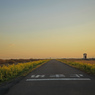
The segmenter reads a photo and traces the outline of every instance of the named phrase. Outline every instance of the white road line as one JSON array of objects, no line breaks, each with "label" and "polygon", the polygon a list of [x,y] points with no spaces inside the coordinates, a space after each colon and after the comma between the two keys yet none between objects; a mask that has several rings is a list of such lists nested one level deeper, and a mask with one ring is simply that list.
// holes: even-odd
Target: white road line
[{"label": "white road line", "polygon": [[45,75],[41,75],[42,78],[46,76]]},{"label": "white road line", "polygon": [[36,75],[35,78],[41,77],[40,76],[40,75]]},{"label": "white road line", "polygon": [[61,77],[65,77],[65,75],[61,74],[56,74],[54,75],[50,75],[50,77],[58,77],[56,78]]},{"label": "white road line", "polygon": [[[55,78],[53,77],[59,78],[60,77],[61,78],[66,76],[63,74],[54,74],[56,75],[51,75],[48,77]],[[77,77],[78,78],[83,77],[83,74],[71,74],[70,77]],[[37,78],[42,77],[42,78],[46,76],[44,75],[31,75],[31,78]]]},{"label": "white road line", "polygon": [[79,76],[83,77],[83,74],[79,74]]},{"label": "white road line", "polygon": [[71,74],[70,77],[81,77],[77,74]]},{"label": "white road line", "polygon": [[44,75],[32,75],[31,78],[35,78],[42,77],[42,78],[46,76]]},{"label": "white road line", "polygon": [[80,77],[77,73],[76,75],[75,73],[76,77]]},{"label": "white road line", "polygon": [[73,81],[80,80],[86,80],[84,81],[88,80],[92,80],[89,78],[49,78],[51,79],[48,78],[46,79],[28,79],[25,81],[58,81],[67,80],[71,81],[69,80],[75,80]]},{"label": "white road line", "polygon": [[65,77],[65,75],[61,74],[60,73],[60,77]]},{"label": "white road line", "polygon": [[32,75],[31,78],[34,78],[35,76],[36,75]]},{"label": "white road line", "polygon": [[60,75],[58,74],[54,75],[57,77],[60,77]]}]

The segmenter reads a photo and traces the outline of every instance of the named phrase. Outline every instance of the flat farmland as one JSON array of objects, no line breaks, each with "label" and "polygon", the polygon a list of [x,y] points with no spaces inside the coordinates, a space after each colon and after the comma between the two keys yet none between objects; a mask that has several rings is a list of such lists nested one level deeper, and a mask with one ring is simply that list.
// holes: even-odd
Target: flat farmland
[{"label": "flat farmland", "polygon": [[93,59],[89,59],[85,60],[81,59],[66,59],[66,61],[76,62],[77,64],[77,62],[80,63],[91,64],[95,64],[95,60]]},{"label": "flat farmland", "polygon": [[58,59],[58,61],[62,61],[60,62],[65,63],[71,66],[79,69],[88,73],[93,74],[95,75],[95,60],[87,59],[86,60],[82,59]]}]

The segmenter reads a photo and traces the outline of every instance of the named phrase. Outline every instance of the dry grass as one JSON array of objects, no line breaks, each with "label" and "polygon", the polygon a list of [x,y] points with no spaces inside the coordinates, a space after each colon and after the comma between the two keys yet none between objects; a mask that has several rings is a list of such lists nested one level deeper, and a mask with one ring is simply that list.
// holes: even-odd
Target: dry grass
[{"label": "dry grass", "polygon": [[76,60],[75,62],[87,63],[91,64],[95,64],[95,60]]},{"label": "dry grass", "polygon": [[9,59],[3,60],[5,59],[0,59],[0,66],[6,65],[6,66],[15,64],[15,65],[19,63],[24,63],[29,62],[38,61],[40,59],[34,59],[30,58],[32,59]]},{"label": "dry grass", "polygon": [[90,59],[86,60],[80,59],[65,59],[68,61],[74,62],[78,63],[76,62],[81,63],[86,63],[91,64],[95,64],[95,60]]}]

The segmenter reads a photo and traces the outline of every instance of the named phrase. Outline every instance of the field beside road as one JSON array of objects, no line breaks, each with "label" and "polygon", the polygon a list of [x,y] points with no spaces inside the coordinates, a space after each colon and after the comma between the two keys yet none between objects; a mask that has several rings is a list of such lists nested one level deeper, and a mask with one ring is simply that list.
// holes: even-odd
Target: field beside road
[{"label": "field beside road", "polygon": [[38,67],[48,61],[49,60],[38,60],[40,61],[28,62],[23,64],[23,63],[14,64],[6,66],[7,65],[3,65],[2,68],[0,65],[0,83],[5,82],[3,81],[7,81],[11,79],[15,78],[19,76],[25,76],[26,75],[34,69],[34,68]]},{"label": "field beside road", "polygon": [[95,60],[93,59],[86,59],[88,60],[80,59],[65,59],[68,61],[81,63],[91,64],[95,64]]},{"label": "field beside road", "polygon": [[91,59],[86,60],[80,59],[59,59],[57,60],[67,64],[71,66],[79,69],[91,74],[95,74],[95,60],[89,60]]},{"label": "field beside road", "polygon": [[24,63],[36,61],[41,60],[39,59],[34,59],[30,58],[32,59],[0,59],[0,65],[2,68],[3,65],[7,65],[6,66],[15,64],[15,65],[19,63]]}]

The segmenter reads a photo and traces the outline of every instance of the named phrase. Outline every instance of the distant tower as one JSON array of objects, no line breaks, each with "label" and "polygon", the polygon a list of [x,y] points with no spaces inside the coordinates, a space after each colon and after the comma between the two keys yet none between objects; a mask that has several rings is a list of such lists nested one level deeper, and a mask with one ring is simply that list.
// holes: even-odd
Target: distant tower
[{"label": "distant tower", "polygon": [[83,59],[87,59],[87,54],[85,52],[83,55]]}]

